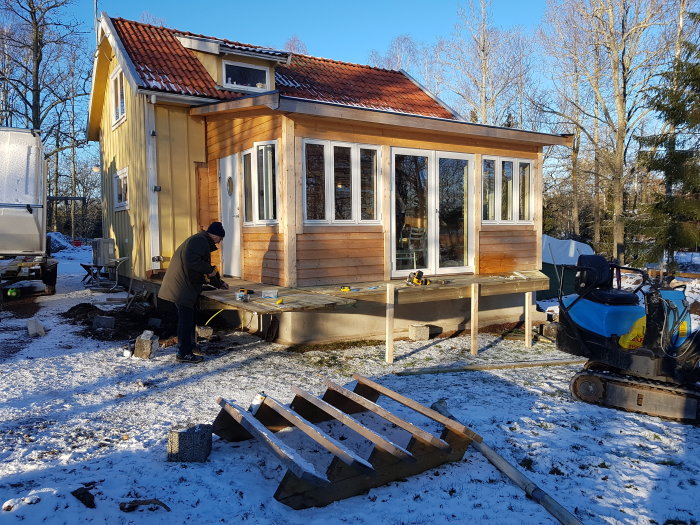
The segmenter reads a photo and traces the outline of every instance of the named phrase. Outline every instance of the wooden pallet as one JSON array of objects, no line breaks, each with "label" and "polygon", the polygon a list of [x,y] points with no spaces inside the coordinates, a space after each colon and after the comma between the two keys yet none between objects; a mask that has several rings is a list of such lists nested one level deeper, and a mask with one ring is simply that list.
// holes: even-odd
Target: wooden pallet
[{"label": "wooden pallet", "polygon": [[[219,397],[217,401],[222,408],[213,425],[213,432],[228,441],[239,441],[254,438],[261,439],[280,459],[287,470],[274,496],[279,501],[295,509],[326,505],[332,502],[357,495],[395,480],[418,474],[447,462],[458,461],[472,441],[482,442],[482,438],[465,426],[400,394],[359,375],[352,375],[357,382],[353,392],[326,379],[326,392],[320,398],[293,386],[294,398],[288,408],[265,394],[258,395],[248,411]],[[275,433],[290,427],[296,428],[331,454],[332,459],[325,472],[320,472],[297,451],[285,444]],[[371,451],[365,459],[315,425],[325,421],[337,421],[371,443]],[[443,429],[438,437],[397,416],[376,403],[380,396],[384,396],[442,425]],[[361,412],[370,412],[411,435],[406,447],[399,446],[386,437],[362,424],[353,415]]]}]

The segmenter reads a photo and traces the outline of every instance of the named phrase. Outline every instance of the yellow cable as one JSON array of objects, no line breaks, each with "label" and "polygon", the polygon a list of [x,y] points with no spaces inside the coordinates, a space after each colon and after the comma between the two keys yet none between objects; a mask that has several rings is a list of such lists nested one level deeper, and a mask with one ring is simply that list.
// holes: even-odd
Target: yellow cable
[{"label": "yellow cable", "polygon": [[214,314],[206,321],[205,326],[207,326],[212,319],[217,315],[223,311],[223,309],[221,309]]}]

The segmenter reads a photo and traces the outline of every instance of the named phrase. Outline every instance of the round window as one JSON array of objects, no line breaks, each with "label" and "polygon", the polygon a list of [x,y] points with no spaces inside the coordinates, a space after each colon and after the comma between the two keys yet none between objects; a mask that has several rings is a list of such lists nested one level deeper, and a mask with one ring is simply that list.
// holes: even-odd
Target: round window
[{"label": "round window", "polygon": [[233,180],[231,176],[229,176],[226,182],[227,192],[230,197],[233,193]]}]

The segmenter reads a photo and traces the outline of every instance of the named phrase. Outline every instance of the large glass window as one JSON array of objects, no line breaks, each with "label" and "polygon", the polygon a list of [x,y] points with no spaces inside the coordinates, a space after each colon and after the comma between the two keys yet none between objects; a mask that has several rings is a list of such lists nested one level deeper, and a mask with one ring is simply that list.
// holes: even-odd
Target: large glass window
[{"label": "large glass window", "polygon": [[351,156],[351,149],[348,147],[334,146],[333,151],[334,195],[335,214],[334,215],[336,220],[352,220],[352,179]]},{"label": "large glass window", "polygon": [[521,162],[519,165],[519,186],[520,190],[519,194],[520,198],[519,209],[519,220],[524,221],[532,221],[531,192],[531,164]]},{"label": "large glass window", "polygon": [[482,221],[498,224],[505,224],[532,221],[532,179],[531,175],[532,165],[531,161],[516,159],[493,158],[483,158],[482,169]]},{"label": "large glass window", "polygon": [[360,199],[361,213],[361,220],[377,220],[377,208],[376,204],[377,200],[377,151],[373,149],[360,148],[360,175],[361,195]]},{"label": "large glass window", "polygon": [[325,220],[325,168],[324,145],[308,143],[305,146],[306,186],[306,205],[307,219],[312,220]]},{"label": "large glass window", "polygon": [[484,159],[483,163],[482,174],[483,183],[482,188],[483,216],[484,220],[495,220],[495,168],[496,164],[495,160],[489,159]]},{"label": "large glass window", "polygon": [[371,146],[308,139],[304,143],[304,186],[305,222],[312,224],[341,224],[378,223],[379,219],[378,205],[379,149]]},{"label": "large glass window", "polygon": [[243,153],[244,214],[244,222],[250,224],[268,224],[276,222],[277,218],[276,206],[277,198],[275,143],[265,143],[263,144],[255,144],[254,148]]}]

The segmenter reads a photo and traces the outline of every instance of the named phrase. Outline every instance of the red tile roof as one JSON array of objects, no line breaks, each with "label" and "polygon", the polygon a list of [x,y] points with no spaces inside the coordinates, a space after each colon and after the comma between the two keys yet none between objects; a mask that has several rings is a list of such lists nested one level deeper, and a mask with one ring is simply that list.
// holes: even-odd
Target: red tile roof
[{"label": "red tile roof", "polygon": [[[313,57],[293,54],[290,63],[276,65],[276,86],[282,96],[294,97],[315,101],[371,109],[442,118],[455,120],[454,115],[401,72]],[[286,53],[267,48],[135,22],[114,17],[112,23],[144,86],[148,89],[160,92],[224,100],[228,100],[250,95],[219,88],[214,80],[193,53],[182,45],[176,36],[184,36],[209,39],[225,46],[240,50],[250,50],[276,57],[286,56]]]}]

